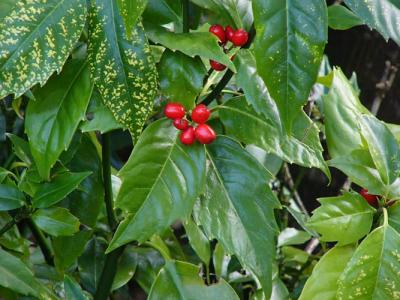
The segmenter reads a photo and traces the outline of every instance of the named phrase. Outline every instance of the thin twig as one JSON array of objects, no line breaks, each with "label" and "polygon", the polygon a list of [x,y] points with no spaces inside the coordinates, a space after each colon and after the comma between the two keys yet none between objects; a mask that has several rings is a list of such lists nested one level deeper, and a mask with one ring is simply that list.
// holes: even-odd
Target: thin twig
[{"label": "thin twig", "polygon": [[283,167],[283,168],[285,179],[291,191],[291,193],[296,203],[302,211],[308,218],[309,216],[309,214],[298,192],[290,171],[288,165],[285,163]]},{"label": "thin twig", "polygon": [[31,218],[27,218],[27,223],[34,237],[36,242],[39,246],[41,250],[45,260],[47,264],[53,266],[54,264],[54,260],[53,256],[52,251],[48,242],[42,231],[38,228]]}]

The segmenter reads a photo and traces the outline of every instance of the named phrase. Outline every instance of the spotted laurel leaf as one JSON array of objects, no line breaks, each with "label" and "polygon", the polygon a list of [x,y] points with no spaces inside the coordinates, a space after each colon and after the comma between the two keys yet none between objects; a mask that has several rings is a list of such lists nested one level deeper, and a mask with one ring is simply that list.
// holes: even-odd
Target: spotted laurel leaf
[{"label": "spotted laurel leaf", "polygon": [[20,95],[37,83],[43,85],[54,71],[60,72],[72,48],[79,38],[85,24],[87,8],[85,0],[19,0],[13,6],[0,21],[0,99],[9,94]]},{"label": "spotted laurel leaf", "polygon": [[135,25],[129,38],[127,37],[124,24],[115,0],[93,0],[89,17],[89,46],[88,50],[91,73],[106,106],[109,107],[115,118],[120,124],[129,129],[134,140],[141,133],[143,125],[152,110],[153,101],[157,88],[157,73],[151,52],[141,23]]}]

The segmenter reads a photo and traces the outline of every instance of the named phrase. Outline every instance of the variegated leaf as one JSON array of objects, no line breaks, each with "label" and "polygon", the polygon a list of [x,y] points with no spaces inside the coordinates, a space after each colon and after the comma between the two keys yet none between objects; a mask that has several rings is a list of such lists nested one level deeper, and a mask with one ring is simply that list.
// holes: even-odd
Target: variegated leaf
[{"label": "variegated leaf", "polygon": [[153,101],[157,87],[157,78],[155,64],[141,23],[136,24],[129,38],[127,37],[124,24],[115,0],[92,0],[92,4],[89,19],[89,46],[88,51],[92,76],[102,96],[104,103],[109,107],[117,121],[130,130],[134,139],[141,133],[142,127],[152,109]]},{"label": "variegated leaf", "polygon": [[9,94],[20,95],[37,83],[43,85],[54,71],[60,71],[72,48],[79,38],[86,19],[86,0],[20,0],[15,2],[14,6],[0,22],[0,99]]}]

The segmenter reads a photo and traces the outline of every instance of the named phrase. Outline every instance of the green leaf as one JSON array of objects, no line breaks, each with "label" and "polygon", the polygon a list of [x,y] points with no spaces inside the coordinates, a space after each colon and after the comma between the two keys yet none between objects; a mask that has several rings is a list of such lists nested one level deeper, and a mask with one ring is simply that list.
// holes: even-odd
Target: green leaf
[{"label": "green leaf", "polygon": [[400,2],[397,0],[365,0],[361,1],[357,0],[344,0],[345,4],[362,20],[370,27],[377,30],[387,41],[390,38],[394,40],[400,46],[400,34],[398,28],[400,21]]},{"label": "green leaf", "polygon": [[88,299],[84,294],[80,286],[74,279],[67,275],[64,278],[64,284],[65,294],[66,300],[86,300]]},{"label": "green leaf", "polygon": [[43,88],[39,89],[35,92],[36,101],[29,101],[27,109],[25,127],[29,140],[29,144],[40,175],[44,179],[48,179],[50,175],[50,169],[56,162],[61,153],[68,148],[71,141],[80,121],[84,119],[85,114],[89,101],[93,86],[90,81],[89,71],[86,63],[81,60],[70,60],[65,66],[61,74],[53,76]]},{"label": "green leaf", "polygon": [[307,281],[300,296],[299,300],[337,300],[336,295],[338,287],[338,280],[352,256],[356,247],[351,245],[340,247],[336,246],[326,253],[320,260],[314,268],[312,274]]},{"label": "green leaf", "polygon": [[324,48],[327,41],[327,8],[324,0],[273,0],[269,1],[257,0],[252,2],[257,35],[255,39],[254,46],[258,72],[265,82],[272,97],[277,103],[286,132],[291,133],[293,120],[302,112],[301,108],[307,101],[312,86],[315,82],[323,55]]},{"label": "green leaf", "polygon": [[247,144],[253,144],[267,151],[276,155],[289,163],[295,163],[307,167],[315,167],[319,168],[325,172],[326,175],[330,173],[322,155],[322,147],[319,140],[319,131],[313,122],[303,113],[295,122],[294,127],[296,131],[296,135],[289,136],[280,133],[275,123],[263,115],[257,114],[252,107],[247,104],[244,97],[239,97],[229,100],[219,107],[219,115],[223,123],[228,134]]},{"label": "green leaf", "polygon": [[172,126],[170,120],[163,119],[149,125],[141,136],[132,153],[128,162],[119,173],[122,183],[116,202],[116,206],[126,211],[128,215],[118,228],[108,249],[110,251],[124,244],[134,240],[142,242],[149,238],[154,234],[162,232],[177,219],[187,217],[190,213],[197,197],[202,190],[204,185],[205,159],[204,146],[197,144],[186,146],[180,143],[178,137],[179,131]]},{"label": "green leaf", "polygon": [[363,237],[368,234],[372,226],[373,216],[375,211],[362,196],[355,192],[351,193],[349,192],[337,197],[321,198],[317,200],[321,203],[321,207],[317,208],[313,213],[313,215],[307,225],[321,234],[320,240],[330,242],[337,241],[339,245],[344,245],[356,242]]},{"label": "green leaf", "polygon": [[90,171],[93,173],[87,177],[80,183],[79,190],[75,190],[67,196],[68,201],[64,204],[75,216],[79,218],[80,222],[90,227],[94,227],[100,212],[104,205],[104,189],[101,159],[95,144],[88,135],[83,135],[82,140],[73,158],[68,165],[69,169],[74,172],[79,172]]},{"label": "green leaf", "polygon": [[153,102],[157,88],[157,74],[151,51],[141,24],[137,23],[132,30],[131,37],[127,37],[121,16],[118,10],[116,1],[100,0],[93,0],[89,20],[89,38],[88,55],[92,77],[99,90],[105,105],[110,109],[116,120],[130,131],[134,139],[138,138],[144,124],[152,110]]},{"label": "green leaf", "polygon": [[400,169],[400,149],[394,136],[384,123],[371,116],[363,116],[360,121],[361,128],[361,132],[368,146],[371,156],[383,182],[387,184],[391,184],[398,178]]},{"label": "green leaf", "polygon": [[96,86],[93,91],[91,100],[90,101],[86,116],[86,120],[81,124],[80,128],[82,132],[98,131],[102,134],[114,130],[123,128],[121,124],[116,121],[111,111],[108,107],[103,104],[103,100]]},{"label": "green leaf", "polygon": [[57,270],[62,273],[65,270],[70,267],[83,252],[86,244],[92,235],[92,231],[88,230],[83,230],[76,233],[72,236],[62,236],[53,238],[52,243],[55,259],[54,259]]},{"label": "green leaf", "polygon": [[271,175],[276,176],[280,170],[283,164],[283,160],[274,154],[266,152],[266,151],[254,145],[246,145],[246,150],[264,166],[271,174]]},{"label": "green leaf", "polygon": [[45,208],[55,204],[60,201],[64,198],[70,193],[77,188],[80,183],[88,176],[92,173],[88,172],[75,173],[65,172],[54,177],[51,182],[46,182],[42,184],[34,196],[32,200],[34,207],[39,208]]},{"label": "green leaf", "polygon": [[365,23],[352,12],[344,6],[342,5],[337,5],[335,4],[328,7],[328,23],[330,28],[338,30],[346,30],[351,28],[355,26],[362,25]]},{"label": "green leaf", "polygon": [[19,191],[17,187],[10,185],[0,184],[0,211],[6,211],[14,209],[19,208],[25,205],[25,198],[23,193]]},{"label": "green leaf", "polygon": [[161,27],[157,27],[151,24],[146,24],[146,32],[150,40],[167,48],[174,51],[177,50],[191,57],[199,56],[205,59],[209,59],[217,61],[229,67],[232,71],[236,71],[235,67],[230,58],[219,45],[217,37],[208,32],[175,33],[166,30]]},{"label": "green leaf", "polygon": [[352,85],[340,69],[335,68],[332,74],[333,78],[329,94],[323,97],[323,101],[325,117],[325,131],[329,153],[332,159],[333,158],[347,155],[355,150],[363,148],[363,143],[358,129],[358,117],[363,113],[369,113],[367,109],[362,105]]},{"label": "green leaf", "polygon": [[152,248],[140,248],[136,247],[134,250],[136,259],[138,263],[137,266],[137,270],[134,276],[134,279],[147,294],[149,293],[150,289],[158,274],[160,269],[164,266],[165,262],[160,253]]},{"label": "green leaf", "polygon": [[292,245],[297,245],[302,244],[309,240],[311,236],[308,232],[304,231],[301,231],[294,228],[286,228],[279,234],[278,239],[278,247]]},{"label": "green leaf", "polygon": [[137,21],[144,11],[146,7],[148,0],[117,0],[118,6],[124,22],[126,30],[128,33],[132,32],[133,28]]},{"label": "green leaf", "polygon": [[16,156],[28,165],[31,165],[33,161],[32,155],[30,150],[29,143],[25,140],[21,138],[16,135],[9,133],[8,132],[7,136],[11,141],[13,146],[13,150]]},{"label": "green leaf", "polygon": [[32,271],[19,259],[5,251],[0,248],[0,286],[10,289],[24,295],[30,295],[35,297],[44,299],[48,299],[43,287],[36,279]]},{"label": "green leaf", "polygon": [[13,8],[0,22],[0,99],[9,94],[14,94],[18,97],[37,83],[43,85],[54,71],[59,72],[73,47],[78,40],[86,20],[86,0],[49,0],[44,3],[35,1],[15,1]]},{"label": "green leaf", "polygon": [[127,247],[124,251],[120,259],[119,260],[118,265],[117,272],[114,279],[112,287],[112,290],[115,290],[123,286],[129,282],[134,275],[135,272],[137,267],[138,262],[136,258],[135,252],[133,252],[133,248],[131,247]]},{"label": "green leaf", "polygon": [[397,202],[393,205],[392,205],[387,209],[388,213],[388,221],[389,225],[399,232],[400,232],[400,202]]},{"label": "green leaf", "polygon": [[203,232],[194,221],[189,217],[184,223],[184,227],[191,246],[199,257],[205,264],[209,264],[211,255],[210,244],[208,239]]},{"label": "green leaf", "polygon": [[177,261],[168,261],[158,275],[150,291],[148,299],[150,300],[163,299],[174,299],[209,300],[213,300],[217,299],[224,300],[239,300],[239,298],[232,287],[222,279],[220,279],[218,284],[206,286],[199,275],[199,268],[196,266],[188,263]]},{"label": "green leaf", "polygon": [[159,71],[160,83],[162,93],[173,102],[181,102],[188,110],[194,107],[196,97],[203,88],[203,79],[207,72],[200,58],[192,58],[180,52],[173,52],[167,49],[164,53],[158,67]]},{"label": "green leaf", "polygon": [[310,254],[301,249],[289,246],[285,246],[281,248],[281,251],[283,256],[283,260],[285,264],[293,263],[303,265],[308,261]]},{"label": "green leaf", "polygon": [[397,274],[400,272],[399,254],[398,246],[400,242],[400,235],[391,227],[386,225],[376,229],[366,237],[356,250],[350,261],[347,265],[339,280],[339,287],[337,293],[337,299],[396,299],[398,296],[400,284],[399,278]]},{"label": "green leaf", "polygon": [[270,296],[271,290],[272,262],[275,250],[274,241],[277,230],[274,215],[274,209],[279,205],[274,195],[267,185],[269,174],[267,170],[244,149],[236,142],[226,137],[219,136],[216,141],[207,147],[207,156],[209,160],[207,171],[206,189],[196,208],[196,218],[203,227],[209,239],[217,238],[227,252],[236,255],[242,265],[258,278],[266,294]]},{"label": "green leaf", "polygon": [[172,0],[148,0],[148,4],[145,11],[143,15],[145,21],[149,22],[153,24],[165,24],[174,23],[178,30],[182,29],[182,5],[180,1]]},{"label": "green leaf", "polygon": [[74,216],[66,209],[58,207],[53,207],[55,208],[41,209],[37,210],[32,216],[32,218],[36,225],[45,232],[53,236],[70,236],[79,230],[79,220]]}]

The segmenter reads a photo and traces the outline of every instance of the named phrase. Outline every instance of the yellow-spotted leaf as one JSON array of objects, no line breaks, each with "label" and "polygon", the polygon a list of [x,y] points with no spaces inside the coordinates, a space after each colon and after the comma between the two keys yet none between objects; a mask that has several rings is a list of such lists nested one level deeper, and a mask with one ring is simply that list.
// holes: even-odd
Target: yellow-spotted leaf
[{"label": "yellow-spotted leaf", "polygon": [[118,9],[116,1],[102,0],[93,0],[89,17],[89,46],[88,50],[91,73],[106,106],[110,108],[116,120],[130,131],[134,140],[141,133],[143,125],[152,109],[153,102],[157,87],[157,78],[155,64],[141,23],[135,25],[131,33],[127,36],[123,21]]},{"label": "yellow-spotted leaf", "polygon": [[71,50],[79,38],[86,19],[86,0],[21,0],[15,2],[12,8],[8,8],[8,12],[0,21],[0,99],[9,94],[20,95],[37,83],[44,84],[53,72],[60,71]]}]

